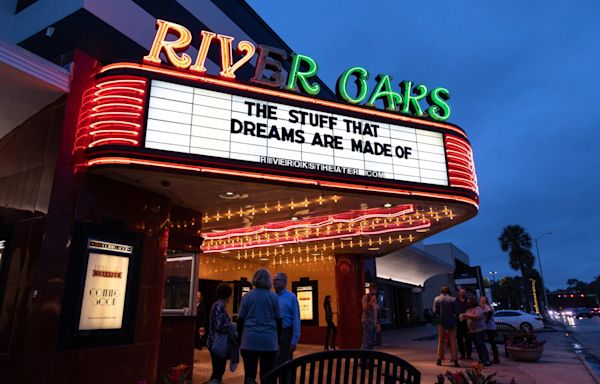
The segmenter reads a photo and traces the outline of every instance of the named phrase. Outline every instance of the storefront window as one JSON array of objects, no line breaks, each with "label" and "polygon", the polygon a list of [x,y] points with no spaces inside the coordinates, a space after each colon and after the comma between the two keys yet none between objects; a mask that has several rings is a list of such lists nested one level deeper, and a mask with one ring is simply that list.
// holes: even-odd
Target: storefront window
[{"label": "storefront window", "polygon": [[380,324],[393,324],[393,316],[392,295],[393,293],[391,288],[385,287],[379,287],[378,292],[379,316]]},{"label": "storefront window", "polygon": [[194,288],[194,280],[195,254],[184,253],[170,253],[166,262],[165,284],[163,298],[163,314],[178,315],[183,315],[185,316],[193,314],[193,310],[195,301]]}]

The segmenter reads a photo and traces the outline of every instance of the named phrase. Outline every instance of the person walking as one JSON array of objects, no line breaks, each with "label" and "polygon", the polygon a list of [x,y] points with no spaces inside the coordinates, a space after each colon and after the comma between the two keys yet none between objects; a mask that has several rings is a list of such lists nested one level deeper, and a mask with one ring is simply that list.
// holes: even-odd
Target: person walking
[{"label": "person walking", "polygon": [[196,293],[196,303],[197,307],[196,316],[196,322],[195,343],[195,348],[201,350],[205,344],[206,340],[206,328],[208,325],[208,318],[207,313],[206,306],[203,300],[202,294],[199,290]]},{"label": "person walking", "polygon": [[371,283],[369,287],[369,293],[363,296],[362,303],[362,313],[361,317],[362,329],[362,342],[361,349],[366,350],[373,350],[376,340],[377,333],[380,332],[380,327],[378,317],[378,309],[377,296],[378,288],[375,283]]},{"label": "person walking", "polygon": [[[325,313],[325,317],[327,326],[327,330],[325,340],[325,345],[324,350],[327,351],[331,348],[331,350],[336,350],[335,341],[337,332],[337,328],[333,321],[333,313],[331,305],[331,296],[326,294],[323,305]],[[330,336],[332,336],[330,342]]]},{"label": "person walking", "polygon": [[461,321],[459,320],[460,315],[466,312],[468,308],[467,297],[466,291],[463,287],[459,289],[458,298],[456,299],[457,321],[458,319],[457,328],[457,340],[458,350],[460,354],[460,359],[462,360],[466,359],[471,360],[472,358],[472,342],[470,336],[468,332],[467,323],[466,319]]},{"label": "person walking", "polygon": [[494,311],[488,300],[486,296],[480,296],[480,306],[484,314],[485,321],[486,327],[486,334],[488,342],[490,343],[493,355],[493,364],[500,364],[499,358],[498,348],[496,344],[496,340],[497,332],[496,325],[493,316]]},{"label": "person walking", "polygon": [[461,318],[467,320],[467,325],[479,357],[479,362],[485,366],[490,366],[489,355],[485,345],[486,329],[484,313],[474,297],[468,297],[468,309],[465,313],[461,315]]},{"label": "person walking", "polygon": [[237,335],[234,324],[231,321],[231,319],[226,310],[227,304],[232,294],[232,290],[230,286],[221,282],[216,289],[216,294],[217,300],[213,305],[210,311],[209,319],[209,330],[207,342],[207,346],[210,352],[212,367],[212,373],[210,379],[209,384],[220,384],[225,370],[227,359],[230,359],[230,367],[231,371],[235,371],[239,362],[239,347],[237,341]]},{"label": "person walking", "polygon": [[256,383],[257,367],[260,363],[260,375],[263,376],[273,369],[278,349],[278,341],[282,325],[282,318],[277,295],[271,290],[273,285],[271,273],[266,268],[260,268],[254,274],[252,279],[253,289],[243,296],[238,313],[238,333],[241,340],[240,344],[245,373],[245,384]]},{"label": "person walking", "polygon": [[287,283],[287,275],[282,272],[277,272],[273,280],[273,285],[279,301],[279,305],[282,319],[282,327],[279,342],[279,350],[275,361],[276,366],[280,365],[293,358],[293,353],[296,349],[297,344],[299,340],[301,331],[300,326],[300,320],[299,303],[297,297],[293,293],[286,289]]},{"label": "person walking", "polygon": [[437,353],[438,358],[435,365],[441,365],[445,352],[445,343],[447,337],[450,342],[451,357],[455,367],[460,367],[457,357],[456,320],[456,313],[455,298],[450,295],[450,291],[447,286],[443,286],[440,291],[440,295],[436,296],[433,303],[433,312],[439,316]]}]

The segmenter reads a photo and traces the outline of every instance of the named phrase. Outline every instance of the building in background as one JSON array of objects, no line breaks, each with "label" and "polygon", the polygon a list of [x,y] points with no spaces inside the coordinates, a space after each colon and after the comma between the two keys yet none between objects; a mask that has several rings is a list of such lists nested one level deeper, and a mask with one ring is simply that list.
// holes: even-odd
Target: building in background
[{"label": "building in background", "polygon": [[[388,254],[404,261],[395,269],[422,271],[418,280],[403,278],[387,287],[403,303],[428,277],[426,269],[445,274],[453,265],[415,247],[400,253],[400,249],[473,217],[478,211],[478,193],[470,144],[463,129],[442,121],[361,106],[339,99],[311,70],[309,57],[295,53],[244,1],[132,0],[4,0],[0,12],[0,196],[0,382],[48,382],[124,383],[153,382],[171,366],[192,362],[195,327],[195,291],[201,289],[209,306],[215,285],[225,280],[235,288],[230,310],[234,315],[255,270],[260,267],[286,272],[302,304],[302,342],[321,341],[324,333],[323,297],[329,293],[341,320],[338,328],[341,347],[358,347],[360,340],[360,302],[365,282],[373,281],[372,260]],[[412,308],[399,308],[395,322],[411,322],[416,316]],[[285,89],[284,79],[295,73],[297,89]],[[169,41],[182,43],[169,52]]]},{"label": "building in background", "polygon": [[[442,286],[448,286],[455,292],[461,285],[455,281],[455,273],[471,269],[469,256],[452,243],[432,244],[426,244],[422,241],[375,259],[377,281],[379,285],[380,305],[380,315],[382,324],[386,327],[399,327],[413,325],[424,320],[424,312],[432,308],[433,299],[438,295]],[[464,287],[478,295],[476,285],[462,283]]]}]

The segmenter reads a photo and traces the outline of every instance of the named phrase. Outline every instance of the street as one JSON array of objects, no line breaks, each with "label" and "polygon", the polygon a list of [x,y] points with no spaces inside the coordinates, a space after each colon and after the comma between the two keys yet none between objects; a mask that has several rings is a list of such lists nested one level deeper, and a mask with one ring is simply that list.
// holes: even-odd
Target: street
[{"label": "street", "polygon": [[563,317],[561,316],[554,318],[565,325],[567,331],[572,333],[574,337],[581,345],[574,344],[574,350],[579,353],[586,355],[586,359],[591,366],[593,367],[597,374],[600,374],[600,317],[578,319],[571,317]]}]

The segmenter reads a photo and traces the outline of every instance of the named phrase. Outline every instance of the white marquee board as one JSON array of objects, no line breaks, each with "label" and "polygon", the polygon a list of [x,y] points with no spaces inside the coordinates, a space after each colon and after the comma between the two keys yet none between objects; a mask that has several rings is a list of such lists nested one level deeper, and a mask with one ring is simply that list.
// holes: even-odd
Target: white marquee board
[{"label": "white marquee board", "polygon": [[[304,169],[364,176],[384,179],[441,185],[447,186],[448,182],[443,135],[437,132],[355,118],[277,103],[270,102],[161,81],[153,80],[151,84],[145,143],[145,147],[176,152]],[[326,120],[324,126],[313,126],[306,121],[303,125],[299,119],[300,115],[309,113]],[[256,127],[260,122],[265,129],[263,136],[274,133],[271,137],[260,137],[247,131],[236,132],[245,124]],[[322,142],[325,135],[338,138],[333,147],[314,144],[315,135],[320,136]],[[268,106],[274,112],[269,119],[265,114],[258,117],[255,113],[257,104],[263,107]],[[387,154],[373,154],[364,149],[368,141],[371,147],[388,148]],[[304,140],[300,140],[298,133],[283,140],[283,129],[296,132],[301,131]],[[354,130],[354,126],[366,127],[367,123],[371,129],[370,133],[363,128],[359,134]],[[360,140],[362,147],[358,151],[352,144],[353,139],[355,144]],[[377,136],[372,135],[375,127]],[[277,132],[272,132],[273,126]]]}]

